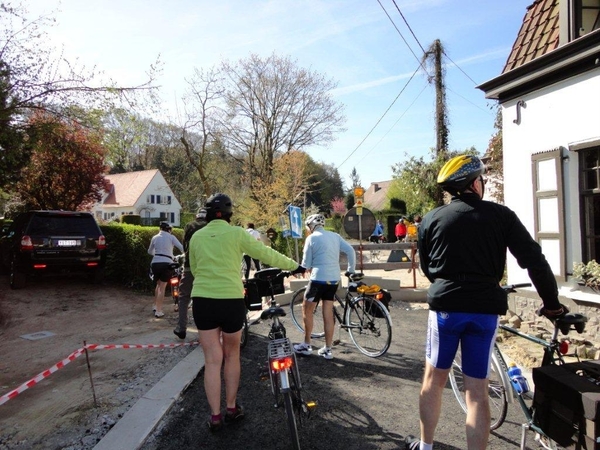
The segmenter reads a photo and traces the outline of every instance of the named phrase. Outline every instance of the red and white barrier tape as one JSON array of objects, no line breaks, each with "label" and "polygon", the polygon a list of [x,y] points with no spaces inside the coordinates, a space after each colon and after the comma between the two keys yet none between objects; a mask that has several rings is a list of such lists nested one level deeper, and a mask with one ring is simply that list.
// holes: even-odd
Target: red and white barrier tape
[{"label": "red and white barrier tape", "polygon": [[198,345],[197,341],[193,342],[166,344],[111,344],[107,345],[97,344],[89,344],[71,353],[68,357],[57,363],[50,368],[42,372],[35,377],[19,386],[19,387],[1,396],[0,397],[0,406],[19,394],[38,383],[80,356],[85,353],[85,349],[91,350],[126,349],[166,348],[173,348],[183,346]]}]

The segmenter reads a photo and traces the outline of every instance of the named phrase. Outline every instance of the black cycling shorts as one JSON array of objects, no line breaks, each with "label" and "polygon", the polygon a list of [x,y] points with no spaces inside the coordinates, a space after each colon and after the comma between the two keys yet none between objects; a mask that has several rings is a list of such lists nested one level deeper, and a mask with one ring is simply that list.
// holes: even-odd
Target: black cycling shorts
[{"label": "black cycling shorts", "polygon": [[234,333],[242,329],[246,315],[246,306],[243,298],[235,299],[217,299],[201,297],[193,297],[193,306],[192,308],[194,321],[198,330],[210,330],[219,328],[225,333]]},{"label": "black cycling shorts", "polygon": [[322,283],[311,281],[310,280],[306,289],[304,298],[309,302],[313,302],[321,300],[333,300],[338,288],[338,283]]},{"label": "black cycling shorts", "polygon": [[163,282],[168,282],[173,275],[174,270],[170,268],[170,263],[152,263],[151,266],[155,281],[159,280]]}]

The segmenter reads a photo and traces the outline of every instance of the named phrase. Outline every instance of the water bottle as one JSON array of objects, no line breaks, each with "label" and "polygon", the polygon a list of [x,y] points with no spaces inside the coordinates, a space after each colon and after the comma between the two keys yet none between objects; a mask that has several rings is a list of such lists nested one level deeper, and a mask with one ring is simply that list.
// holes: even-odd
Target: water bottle
[{"label": "water bottle", "polygon": [[523,376],[520,368],[512,361],[509,366],[508,373],[511,382],[514,387],[515,391],[519,394],[523,394],[529,392],[529,388],[527,379]]}]

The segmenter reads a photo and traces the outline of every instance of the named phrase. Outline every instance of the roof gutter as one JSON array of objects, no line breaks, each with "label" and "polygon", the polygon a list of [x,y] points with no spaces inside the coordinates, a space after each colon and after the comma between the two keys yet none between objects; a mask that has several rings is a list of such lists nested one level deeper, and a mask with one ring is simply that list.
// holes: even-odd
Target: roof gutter
[{"label": "roof gutter", "polygon": [[558,82],[595,69],[600,70],[600,28],[588,34],[539,57],[482,84],[476,87],[484,92],[486,98],[499,100],[500,104],[507,101]]}]

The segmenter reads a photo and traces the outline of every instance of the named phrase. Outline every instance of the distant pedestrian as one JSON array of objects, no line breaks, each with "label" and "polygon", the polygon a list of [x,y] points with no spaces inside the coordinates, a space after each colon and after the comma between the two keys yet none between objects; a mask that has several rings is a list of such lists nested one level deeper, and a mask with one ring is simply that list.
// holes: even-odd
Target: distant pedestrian
[{"label": "distant pedestrian", "polygon": [[385,240],[384,235],[384,227],[381,221],[382,220],[377,220],[375,228],[370,238],[370,241],[376,243],[381,242]]},{"label": "distant pedestrian", "polygon": [[188,320],[188,306],[190,302],[192,289],[194,278],[190,268],[189,257],[189,243],[193,234],[207,224],[206,217],[206,209],[201,208],[196,215],[195,220],[187,224],[184,229],[184,236],[183,245],[185,252],[184,270],[180,282],[178,303],[177,307],[178,311],[178,323],[176,327],[173,331],[175,335],[185,340]]},{"label": "distant pedestrian", "polygon": [[405,223],[404,219],[399,219],[399,220],[395,227],[395,233],[396,239],[398,242],[402,241],[406,237],[407,231],[407,227]]},{"label": "distant pedestrian", "polygon": [[151,267],[154,278],[156,282],[153,312],[156,318],[160,318],[164,317],[164,313],[162,309],[166,286],[173,273],[169,265],[173,263],[173,248],[176,247],[183,253],[184,249],[182,245],[175,236],[171,234],[172,226],[167,222],[161,222],[159,226],[160,230],[158,234],[153,236],[148,249],[148,253],[153,256],[151,263]]},{"label": "distant pedestrian", "polygon": [[[259,260],[252,258],[248,255],[244,254],[243,258],[245,263],[245,279],[248,280],[251,267],[251,263],[254,262],[254,266],[256,271],[261,270],[261,265]],[[246,231],[253,237],[257,240],[262,241],[261,236],[259,231],[255,230],[254,223],[248,223]]]}]

